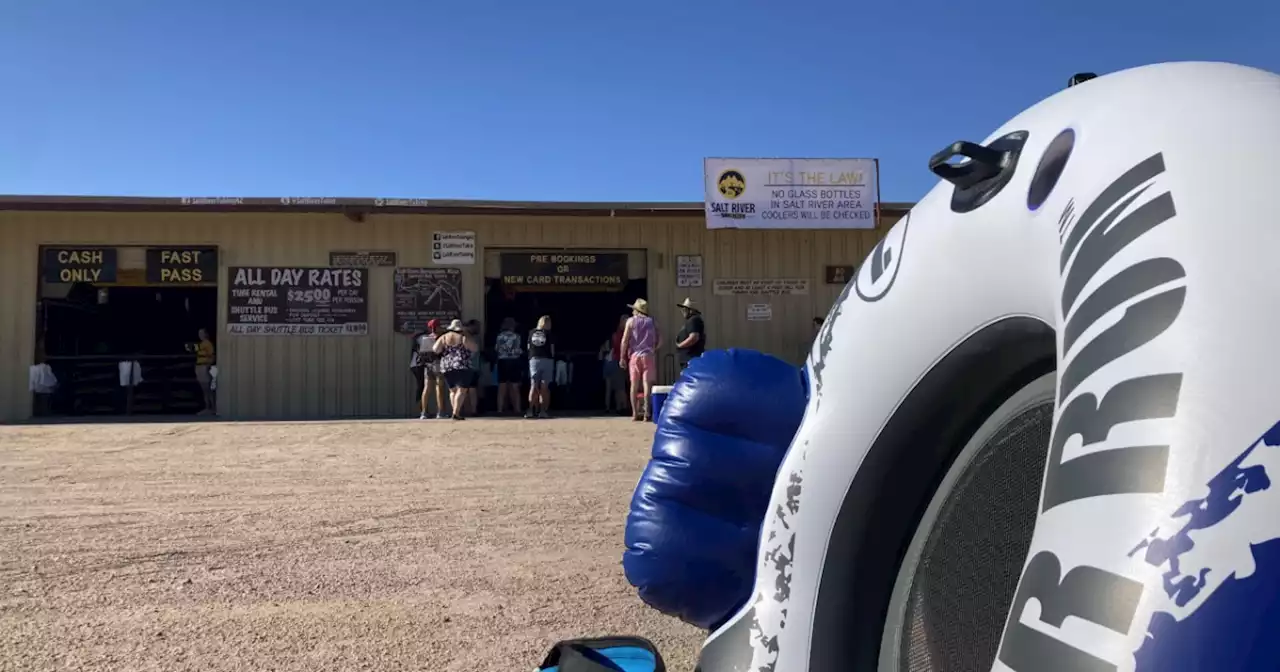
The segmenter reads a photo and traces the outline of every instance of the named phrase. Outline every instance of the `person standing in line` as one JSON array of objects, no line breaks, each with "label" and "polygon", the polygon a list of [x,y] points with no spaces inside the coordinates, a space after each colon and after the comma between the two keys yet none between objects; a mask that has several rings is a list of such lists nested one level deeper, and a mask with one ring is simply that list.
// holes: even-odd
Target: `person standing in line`
[{"label": "person standing in line", "polygon": [[441,332],[441,324],[439,319],[432,319],[427,322],[425,330],[413,334],[410,367],[417,386],[414,397],[420,407],[420,419],[429,419],[430,415],[430,401],[434,396],[437,419],[447,417],[445,407],[444,386],[439,367],[439,357],[434,351],[434,345]]},{"label": "person standing in line", "polygon": [[521,336],[515,331],[516,324],[514,319],[507,317],[503,321],[495,342],[497,361],[498,384],[497,411],[500,415],[504,413],[509,402],[512,412],[518,416],[521,412],[520,386],[523,378],[523,350]]},{"label": "person standing in line", "polygon": [[215,415],[215,405],[212,384],[212,368],[216,363],[215,348],[206,329],[200,328],[197,333],[198,342],[189,348],[195,355],[195,376],[202,392],[203,408],[197,415]]},{"label": "person standing in line", "polygon": [[682,303],[677,304],[684,319],[684,323],[676,338],[679,364],[681,370],[686,368],[691,360],[700,356],[705,352],[706,342],[705,323],[702,315],[691,298],[686,298]]},{"label": "person standing in line", "polygon": [[483,388],[482,372],[484,360],[484,355],[480,345],[484,342],[482,337],[483,331],[481,324],[478,320],[472,319],[465,323],[466,334],[477,344],[477,349],[472,352],[470,360],[471,380],[467,400],[468,415],[473,416],[478,415],[478,407]]},{"label": "person standing in line", "polygon": [[634,303],[629,305],[633,313],[626,324],[622,341],[622,349],[619,366],[626,367],[629,372],[632,415],[634,421],[651,421],[650,399],[652,388],[656,380],[656,353],[660,345],[660,335],[655,322],[649,315],[646,299],[637,299]]},{"label": "person standing in line", "polygon": [[529,407],[524,416],[526,418],[549,418],[550,386],[554,379],[555,371],[555,355],[554,336],[552,332],[552,320],[548,314],[539,318],[536,328],[531,331],[528,337],[529,373],[530,377]]},{"label": "person standing in line", "polygon": [[622,347],[621,343],[628,316],[623,315],[619,317],[615,331],[607,341],[601,345],[599,356],[602,362],[603,376],[605,383],[605,394],[604,407],[606,412],[624,413],[629,407],[626,398],[628,391],[628,372],[618,365],[620,358]]},{"label": "person standing in line", "polygon": [[472,354],[478,350],[476,343],[467,333],[461,320],[453,319],[446,332],[437,339],[433,347],[434,352],[440,356],[440,371],[449,389],[453,420],[463,420],[472,378],[472,374],[470,366]]}]

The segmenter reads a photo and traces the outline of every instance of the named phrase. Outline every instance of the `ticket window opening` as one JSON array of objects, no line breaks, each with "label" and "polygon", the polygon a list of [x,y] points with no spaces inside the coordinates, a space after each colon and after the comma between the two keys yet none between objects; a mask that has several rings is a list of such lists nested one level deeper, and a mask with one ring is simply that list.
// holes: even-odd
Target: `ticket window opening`
[{"label": "ticket window opening", "polygon": [[[87,282],[45,283],[39,303],[37,358],[50,364],[59,380],[59,390],[45,403],[49,416],[114,415],[183,415],[198,412],[204,404],[194,370],[194,357],[187,347],[197,341],[197,331],[204,328],[217,347],[218,292],[216,286],[100,286]],[[122,399],[118,376],[118,362],[131,359],[141,361],[145,381],[134,390],[132,399]]]}]

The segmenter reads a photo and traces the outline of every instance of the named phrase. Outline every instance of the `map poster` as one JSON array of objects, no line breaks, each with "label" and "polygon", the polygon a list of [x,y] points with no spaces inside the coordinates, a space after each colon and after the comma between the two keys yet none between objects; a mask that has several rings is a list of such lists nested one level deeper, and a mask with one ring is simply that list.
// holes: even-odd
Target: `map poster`
[{"label": "map poster", "polygon": [[393,312],[396,332],[410,334],[423,330],[430,319],[452,320],[461,316],[462,298],[462,271],[456,268],[397,268],[394,278]]}]

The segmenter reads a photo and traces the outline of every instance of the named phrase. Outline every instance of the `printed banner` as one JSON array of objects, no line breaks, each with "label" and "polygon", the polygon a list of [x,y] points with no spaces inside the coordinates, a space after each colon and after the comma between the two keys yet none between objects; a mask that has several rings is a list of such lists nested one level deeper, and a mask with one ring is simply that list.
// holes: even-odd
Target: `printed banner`
[{"label": "printed banner", "polygon": [[394,309],[395,330],[400,333],[411,334],[423,330],[430,319],[450,320],[461,317],[462,273],[458,268],[397,268],[395,272],[393,305]]},{"label": "printed banner", "polygon": [[878,162],[873,159],[754,159],[708,158],[704,160],[707,228],[806,229],[875,229],[878,195]]},{"label": "printed banner", "polygon": [[235,267],[227,269],[229,282],[227,323],[228,333],[239,335],[364,335],[368,333],[368,269],[357,268]]}]

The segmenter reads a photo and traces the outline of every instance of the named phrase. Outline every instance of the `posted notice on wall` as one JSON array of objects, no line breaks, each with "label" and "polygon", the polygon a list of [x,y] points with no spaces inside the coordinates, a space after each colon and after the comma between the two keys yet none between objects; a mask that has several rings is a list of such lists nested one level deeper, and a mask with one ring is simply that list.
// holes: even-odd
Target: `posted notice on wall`
[{"label": "posted notice on wall", "polygon": [[809,294],[809,279],[799,278],[767,279],[722,278],[713,280],[713,291],[714,295],[727,296],[739,295],[748,296],[766,296],[805,295]]},{"label": "posted notice on wall", "polygon": [[772,304],[762,303],[760,304],[750,304],[747,306],[746,317],[748,321],[772,321]]},{"label": "posted notice on wall", "polygon": [[270,335],[293,336],[332,335],[339,336],[368,334],[368,269],[359,268],[233,267],[228,269],[229,287],[227,305],[227,333],[238,335]]},{"label": "posted notice on wall", "polygon": [[704,160],[705,205],[708,228],[797,229],[875,229],[878,197],[878,162],[874,159],[778,159],[708,158]]},{"label": "posted notice on wall", "polygon": [[438,231],[432,233],[432,263],[439,265],[474,265],[476,260],[476,235],[474,231],[460,231],[446,232]]},{"label": "posted notice on wall", "polygon": [[703,255],[676,255],[677,287],[684,288],[697,288],[703,286]]}]

